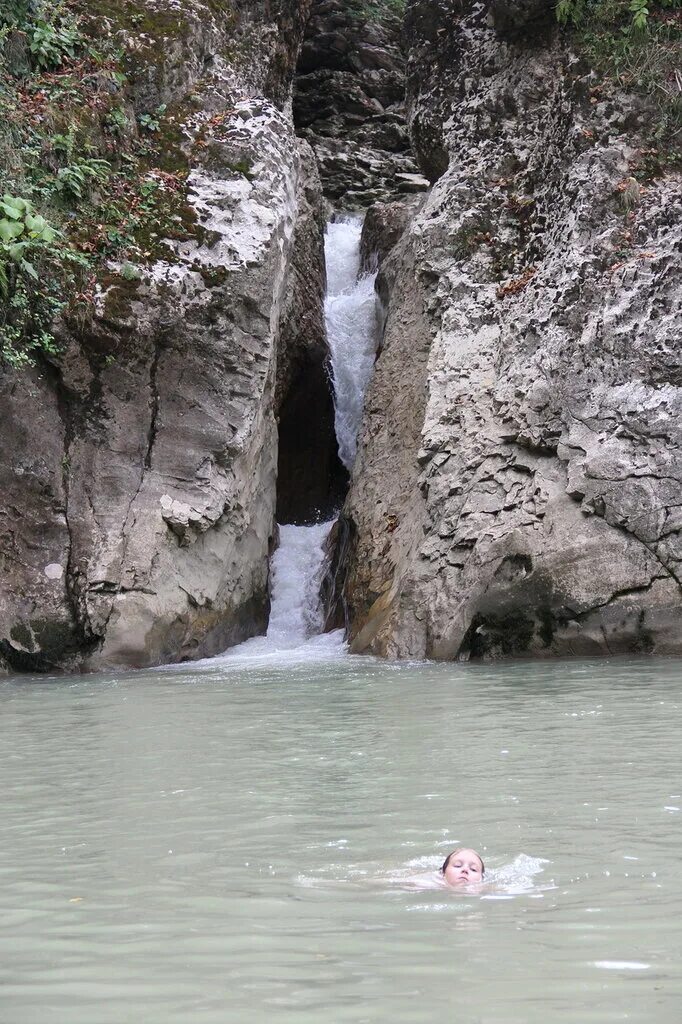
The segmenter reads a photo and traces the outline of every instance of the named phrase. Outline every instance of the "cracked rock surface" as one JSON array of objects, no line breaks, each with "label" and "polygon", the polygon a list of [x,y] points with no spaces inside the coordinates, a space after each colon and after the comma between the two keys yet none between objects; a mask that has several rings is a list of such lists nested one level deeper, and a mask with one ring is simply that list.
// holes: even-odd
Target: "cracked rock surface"
[{"label": "cracked rock surface", "polygon": [[385,333],[366,407],[360,450],[344,515],[352,541],[345,590],[354,649],[392,656],[437,658],[606,654],[636,652],[679,653],[682,649],[682,416],[681,303],[682,192],[679,174],[646,175],[643,158],[650,110],[634,97],[616,93],[576,59],[537,3],[523,8],[530,20],[523,32],[509,35],[510,4],[431,5],[418,0],[409,5],[409,120],[419,164],[435,185],[381,270],[380,291],[389,304]]},{"label": "cracked rock surface", "polygon": [[[249,41],[244,69],[225,61],[227,27],[211,22],[211,9],[193,7],[182,46],[165,48],[162,76],[141,64],[132,89],[160,104],[192,92],[190,111],[181,129],[191,160],[187,199],[197,228],[183,241],[167,241],[162,255],[130,280],[115,266],[99,283],[94,317],[81,331],[76,324],[62,325],[63,354],[48,367],[0,375],[3,442],[0,461],[0,662],[15,670],[43,671],[63,668],[148,665],[210,655],[265,629],[268,611],[268,557],[274,540],[277,460],[275,397],[280,320],[289,281],[299,205],[322,202],[309,148],[296,138],[286,102],[302,36],[304,5],[282,5],[281,25],[254,4],[241,29]],[[287,310],[293,320],[319,317],[319,310]]]}]

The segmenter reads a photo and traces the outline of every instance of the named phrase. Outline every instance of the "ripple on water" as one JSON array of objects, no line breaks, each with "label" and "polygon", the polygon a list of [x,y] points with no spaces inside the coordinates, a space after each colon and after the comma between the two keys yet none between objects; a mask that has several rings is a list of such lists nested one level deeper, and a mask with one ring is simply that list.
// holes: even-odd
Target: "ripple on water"
[{"label": "ripple on water", "polygon": [[[259,1024],[274,1017],[278,1024],[414,1023],[415,1019],[485,1020],[485,1024],[679,1024],[679,994],[682,989],[682,864],[679,849],[679,714],[680,664],[658,661],[491,665],[393,665],[344,655],[340,658],[203,667],[53,680],[8,679],[0,684],[0,776],[4,782],[0,864],[6,927],[0,938],[1,1019],[44,1024],[111,1024],[138,1018],[149,1024]],[[460,844],[480,849],[489,871],[478,893],[445,888],[438,872],[445,854]],[[566,714],[599,706],[602,714]]]},{"label": "ripple on water", "polygon": [[[372,887],[379,890],[408,893],[433,891],[453,897],[472,896],[490,899],[512,899],[517,896],[540,895],[556,886],[552,883],[540,884],[535,877],[542,873],[549,861],[521,853],[510,862],[486,868],[486,876],[483,882],[465,886],[451,887],[444,881],[441,871],[442,856],[423,856],[406,861],[401,867],[385,869],[375,864],[359,866],[330,865],[324,874],[316,876],[297,875],[296,883],[310,888],[341,887],[345,886]],[[341,849],[347,844],[347,840],[338,840],[327,845]],[[445,903],[437,905],[448,909],[453,904]],[[429,904],[429,909],[433,910],[436,904]]]}]

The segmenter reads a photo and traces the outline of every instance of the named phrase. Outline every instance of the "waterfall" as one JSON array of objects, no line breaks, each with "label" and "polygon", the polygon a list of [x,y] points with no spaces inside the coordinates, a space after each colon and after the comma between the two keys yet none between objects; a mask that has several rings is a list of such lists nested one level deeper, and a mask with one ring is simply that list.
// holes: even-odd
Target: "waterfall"
[{"label": "waterfall", "polygon": [[321,631],[323,624],[319,596],[324,556],[324,543],[332,524],[331,522],[309,526],[280,526],[280,543],[271,561],[273,599],[267,634],[267,639],[284,648],[298,645],[310,636]]},{"label": "waterfall", "polygon": [[357,447],[357,440],[362,418],[365,392],[373,370],[376,348],[376,307],[374,285],[376,274],[359,275],[360,263],[360,238],[362,227],[362,217],[348,217],[328,223],[325,240],[325,251],[328,284],[325,302],[325,319],[332,366],[332,375],[335,398],[335,427],[341,460],[348,470],[352,470]]},{"label": "waterfall", "polygon": [[[325,300],[325,318],[330,355],[335,405],[335,427],[341,461],[351,471],[355,457],[366,389],[373,369],[376,347],[376,309],[374,291],[374,275],[359,275],[362,216],[348,215],[329,223],[325,236],[325,254],[327,270],[327,294]],[[225,659],[285,657],[289,654],[300,658],[301,652],[338,653],[345,648],[341,630],[325,636],[319,635],[323,625],[319,592],[324,565],[326,539],[333,523],[332,521],[310,526],[280,525],[280,541],[271,561],[271,612],[266,636],[253,638],[226,652]]]},{"label": "waterfall", "polygon": [[319,592],[324,565],[325,541],[334,520],[309,526],[284,525],[279,527],[280,541],[271,561],[272,598],[270,618],[266,635],[252,638],[230,649],[222,656],[222,660],[233,663],[276,660],[278,665],[287,660],[299,661],[307,655],[316,658],[323,654],[326,658],[346,651],[341,630],[321,635],[323,623]]}]

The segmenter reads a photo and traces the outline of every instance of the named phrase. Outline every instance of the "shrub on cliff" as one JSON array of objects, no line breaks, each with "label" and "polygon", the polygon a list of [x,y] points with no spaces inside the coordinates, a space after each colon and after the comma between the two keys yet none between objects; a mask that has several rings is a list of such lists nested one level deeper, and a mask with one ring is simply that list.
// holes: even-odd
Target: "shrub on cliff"
[{"label": "shrub on cliff", "polygon": [[65,243],[62,236],[40,214],[36,213],[31,202],[23,198],[5,194],[0,201],[0,344],[0,352],[5,361],[14,366],[21,366],[31,361],[35,352],[55,353],[55,339],[51,329],[55,317],[64,307],[63,294],[66,287],[73,286],[75,269],[85,261]]},{"label": "shrub on cliff", "polygon": [[573,31],[579,45],[595,69],[624,87],[644,92],[655,102],[659,112],[658,122],[653,126],[653,137],[665,146],[667,162],[677,163],[680,159],[682,124],[682,78],[680,70],[680,60],[682,37],[682,0],[558,0],[556,14],[559,23]]},{"label": "shrub on cliff", "polygon": [[19,366],[56,353],[54,322],[59,316],[85,323],[91,310],[98,272],[112,260],[122,264],[156,258],[163,237],[188,237],[184,206],[186,167],[166,167],[173,146],[172,132],[159,130],[165,106],[137,117],[127,85],[125,55],[120,46],[119,26],[78,12],[88,6],[81,0],[53,4],[43,0],[0,0],[0,195],[6,195],[0,210],[0,361]]},{"label": "shrub on cliff", "polygon": [[48,4],[41,0],[7,0],[0,10],[0,26],[8,30],[14,30],[21,33],[25,36],[27,50],[33,66],[44,70],[58,67],[68,58],[75,58],[77,53],[85,44],[85,40],[80,30],[79,21],[70,11],[64,2],[55,4]]}]

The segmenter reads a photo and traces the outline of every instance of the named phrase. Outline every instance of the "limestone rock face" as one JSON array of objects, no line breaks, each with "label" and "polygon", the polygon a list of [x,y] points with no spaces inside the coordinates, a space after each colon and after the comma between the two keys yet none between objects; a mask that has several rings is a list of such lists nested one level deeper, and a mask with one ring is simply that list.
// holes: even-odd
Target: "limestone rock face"
[{"label": "limestone rock face", "polygon": [[[131,274],[114,264],[99,282],[94,316],[85,324],[62,324],[63,353],[51,364],[29,371],[0,373],[3,444],[0,459],[0,658],[11,669],[44,671],[62,668],[148,665],[213,654],[265,628],[268,610],[268,556],[273,543],[277,462],[276,386],[278,346],[296,232],[301,246],[318,244],[320,226],[298,214],[321,200],[307,147],[296,139],[290,114],[278,107],[286,100],[301,38],[306,4],[283,5],[281,26],[255,5],[237,24],[214,19],[211,7],[193,4],[183,36],[162,46],[163,61],[150,67],[152,47],[127,40],[135,68],[132,89],[139,104],[176,101],[191,89],[190,111],[177,129],[190,159],[187,212],[193,226],[183,241],[166,241],[155,261]],[[304,320],[320,315],[305,305],[320,302],[314,290],[289,317]],[[306,224],[317,233],[308,243]]]},{"label": "limestone rock face", "polygon": [[383,267],[383,294],[390,300],[382,347],[367,401],[360,451],[344,513],[346,534],[352,538],[345,588],[354,648],[387,655],[442,658],[647,652],[679,653],[682,648],[682,518],[682,365],[679,342],[682,320],[679,254],[682,248],[682,192],[678,175],[650,175],[645,164],[647,109],[640,100],[614,93],[581,65],[541,18],[516,36],[484,5],[437,6],[417,1],[410,5],[409,117],[419,162],[435,182],[432,191]]},{"label": "limestone rock face", "polygon": [[366,206],[375,201],[424,190],[429,185],[421,176],[411,154],[404,107],[405,60],[401,45],[401,23],[399,17],[387,14],[379,21],[353,7],[343,8],[329,0],[314,0],[299,63],[294,100],[295,121],[301,135],[310,142],[316,154],[326,196],[337,208],[350,209]]},{"label": "limestone rock face", "polygon": [[361,270],[368,271],[381,264],[401,238],[409,221],[423,201],[418,197],[410,197],[403,200],[399,200],[387,203],[377,202],[368,208],[363,222],[360,246]]}]

